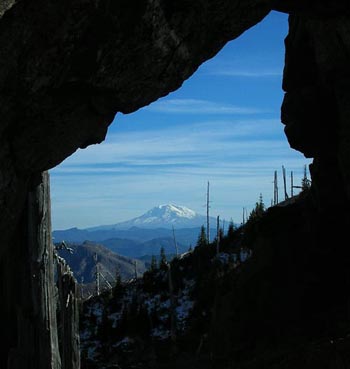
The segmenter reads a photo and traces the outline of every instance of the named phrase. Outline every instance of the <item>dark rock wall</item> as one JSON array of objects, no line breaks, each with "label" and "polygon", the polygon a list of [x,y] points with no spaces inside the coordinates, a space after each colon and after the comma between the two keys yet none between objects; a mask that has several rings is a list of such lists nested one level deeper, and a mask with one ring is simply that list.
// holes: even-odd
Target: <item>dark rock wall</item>
[{"label": "dark rock wall", "polygon": [[282,121],[286,125],[285,131],[291,147],[302,152],[307,156],[315,159],[311,169],[314,182],[314,192],[317,196],[317,206],[324,208],[345,205],[344,200],[350,201],[350,71],[349,67],[350,59],[350,17],[339,15],[330,17],[290,16],[290,30],[286,42],[286,61],[285,65],[283,87],[286,92],[282,107]]},{"label": "dark rock wall", "polygon": [[[286,369],[315,368],[350,368],[350,359],[347,353],[350,349],[349,293],[350,287],[350,251],[346,237],[343,242],[337,239],[338,235],[345,236],[350,226],[349,218],[343,218],[343,214],[338,218],[321,214],[314,204],[314,200],[310,193],[304,195],[293,205],[270,208],[249,236],[244,242],[244,246],[253,248],[253,257],[246,263],[237,277],[232,278],[228,292],[219,298],[217,315],[219,318],[212,337],[214,356],[235,363],[236,367],[253,369],[270,368]],[[336,347],[341,342],[346,348],[340,354]],[[320,355],[326,354],[327,349],[332,355],[326,355],[320,360]],[[337,366],[336,361],[343,362],[342,366]]]},{"label": "dark rock wall", "polygon": [[[300,6],[289,18],[289,34],[285,41],[286,51],[283,88],[286,92],[282,106],[281,118],[291,147],[314,159],[311,166],[312,184],[311,190],[304,193],[294,205],[270,208],[245,245],[253,248],[253,255],[237,279],[233,280],[230,292],[221,298],[219,314],[221,320],[213,340],[219,342],[221,336],[226,335],[226,344],[213,346],[217,357],[230,357],[238,368],[299,368],[350,368],[350,319],[350,253],[349,242],[350,216],[349,212],[350,158],[350,5],[343,6],[342,11],[326,12],[317,7],[327,2],[320,2],[312,13],[312,1]],[[332,4],[328,3],[328,10],[332,10]]]},{"label": "dark rock wall", "polygon": [[[321,322],[320,333],[339,332],[337,324],[342,327],[348,310],[347,293],[333,293],[331,288],[340,283],[343,291],[348,287],[349,257],[345,243],[334,242],[334,234],[345,236],[349,226],[350,174],[350,29],[349,6],[344,0],[335,4],[324,1],[292,1],[246,0],[201,0],[197,1],[145,0],[126,1],[94,0],[23,0],[2,2],[0,6],[0,172],[0,236],[1,294],[5,308],[0,323],[9,338],[4,346],[2,358],[6,358],[16,345],[17,335],[27,329],[21,315],[28,301],[24,301],[21,281],[26,274],[26,243],[21,241],[27,225],[22,216],[29,184],[38,173],[53,167],[80,148],[103,141],[109,125],[117,112],[130,113],[177,88],[206,60],[214,56],[224,45],[261,20],[272,6],[291,13],[289,34],[286,40],[286,61],[283,86],[286,93],[282,106],[282,118],[291,147],[314,159],[311,170],[313,183],[311,193],[302,205],[281,211],[278,217],[283,232],[264,233],[256,239],[264,258],[257,260],[252,268],[252,278],[243,273],[237,296],[250,304],[237,306],[233,329],[240,341],[252,345],[252,336],[257,343],[266,331],[271,340],[281,334],[288,336],[289,328],[299,333],[304,319],[308,328],[303,334],[312,336]],[[292,248],[294,243],[298,244],[303,257],[299,259]],[[245,327],[242,322],[251,323],[250,337],[244,336]],[[13,273],[17,257],[21,261],[18,273]],[[242,306],[252,306],[249,315],[242,311]],[[324,278],[324,270],[330,271],[331,279]],[[256,294],[245,294],[249,285]],[[301,268],[301,274],[296,275],[296,268]],[[31,342],[20,342],[25,346]]]}]

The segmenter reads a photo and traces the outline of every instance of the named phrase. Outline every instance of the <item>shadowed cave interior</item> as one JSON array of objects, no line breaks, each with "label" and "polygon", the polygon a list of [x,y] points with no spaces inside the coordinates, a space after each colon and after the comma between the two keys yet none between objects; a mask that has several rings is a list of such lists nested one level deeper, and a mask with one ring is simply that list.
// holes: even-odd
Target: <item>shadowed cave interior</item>
[{"label": "shadowed cave interior", "polygon": [[[295,204],[271,210],[254,231],[254,258],[240,274],[227,298],[235,297],[229,317],[223,299],[217,336],[225,326],[231,333],[226,347],[217,347],[217,354],[230,355],[230,363],[220,364],[222,368],[238,365],[242,368],[350,368],[349,345],[349,249],[346,240],[349,226],[350,166],[350,108],[349,70],[350,40],[349,5],[345,2],[330,4],[326,2],[288,3],[280,9],[277,1],[253,0],[243,2],[201,0],[194,4],[187,1],[136,1],[131,8],[129,2],[89,1],[75,0],[71,2],[9,0],[0,4],[0,111],[2,119],[0,135],[0,203],[2,216],[0,222],[0,253],[1,345],[0,366],[8,369],[45,368],[80,368],[76,305],[72,301],[68,310],[56,317],[53,280],[49,195],[46,171],[58,164],[77,149],[102,141],[116,112],[130,113],[180,87],[182,82],[192,75],[201,63],[215,55],[224,45],[261,20],[274,8],[289,13],[289,33],[285,41],[286,52],[283,80],[284,99],[281,109],[281,117],[290,146],[313,160],[310,169],[312,180],[311,190]],[[61,294],[64,298],[75,291],[63,268]]]}]

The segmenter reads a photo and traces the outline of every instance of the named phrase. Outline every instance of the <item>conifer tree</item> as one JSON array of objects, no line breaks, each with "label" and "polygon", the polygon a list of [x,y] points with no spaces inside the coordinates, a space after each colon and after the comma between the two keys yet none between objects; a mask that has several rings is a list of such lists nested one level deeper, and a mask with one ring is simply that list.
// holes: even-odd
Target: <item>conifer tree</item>
[{"label": "conifer tree", "polygon": [[141,336],[145,338],[149,336],[151,329],[150,322],[150,318],[147,307],[143,304],[142,303],[139,307],[138,311],[137,320],[137,333],[141,335]]},{"label": "conifer tree", "polygon": [[153,255],[152,254],[150,266],[149,270],[152,272],[156,271],[158,267],[156,257]]},{"label": "conifer tree", "polygon": [[222,243],[224,239],[225,235],[224,237],[224,232],[222,228],[220,228],[219,231],[219,237],[220,243]]},{"label": "conifer tree", "polygon": [[265,211],[265,203],[264,205],[262,194],[260,194],[258,203],[256,201],[255,207],[250,214],[249,219],[250,221],[261,217]]},{"label": "conifer tree", "polygon": [[235,229],[233,220],[231,220],[229,224],[227,235],[228,239],[232,240],[231,239],[233,238]]},{"label": "conifer tree", "polygon": [[166,270],[168,269],[166,256],[165,253],[164,247],[162,246],[160,250],[160,257],[159,268],[162,270]]},{"label": "conifer tree", "polygon": [[201,226],[200,234],[198,238],[196,246],[198,247],[202,247],[207,245],[208,243],[207,239],[206,232],[204,225]]},{"label": "conifer tree", "polygon": [[311,185],[311,181],[307,178],[307,173],[306,164],[304,167],[304,175],[302,180],[301,187],[302,191],[304,191],[310,189]]},{"label": "conifer tree", "polygon": [[123,294],[123,287],[121,277],[121,275],[118,269],[116,271],[115,280],[115,284],[112,290],[112,295],[115,300],[118,300]]},{"label": "conifer tree", "polygon": [[112,332],[112,322],[109,318],[109,313],[108,308],[106,305],[103,307],[101,321],[99,326],[98,327],[98,337],[104,342],[108,340],[111,336]]},{"label": "conifer tree", "polygon": [[116,311],[122,303],[123,296],[125,291],[124,288],[119,270],[117,269],[116,273],[115,274],[115,284],[112,289],[111,292],[112,297],[111,295],[110,303],[111,311]]},{"label": "conifer tree", "polygon": [[220,228],[219,231],[219,239],[222,240],[224,239],[224,232],[222,228]]},{"label": "conifer tree", "polygon": [[259,198],[259,202],[257,203],[256,204],[257,211],[259,215],[262,215],[264,213],[265,209],[265,205],[263,201],[263,197],[261,193],[260,192]]}]

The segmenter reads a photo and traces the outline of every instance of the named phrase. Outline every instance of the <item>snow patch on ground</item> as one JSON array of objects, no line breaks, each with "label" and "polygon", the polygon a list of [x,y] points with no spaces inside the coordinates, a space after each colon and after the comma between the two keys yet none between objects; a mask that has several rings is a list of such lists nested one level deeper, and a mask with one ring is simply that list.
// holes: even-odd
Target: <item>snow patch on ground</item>
[{"label": "snow patch on ground", "polygon": [[162,329],[158,327],[159,328],[156,328],[152,329],[151,334],[152,337],[162,340],[168,339],[170,336],[170,331],[165,329]]}]

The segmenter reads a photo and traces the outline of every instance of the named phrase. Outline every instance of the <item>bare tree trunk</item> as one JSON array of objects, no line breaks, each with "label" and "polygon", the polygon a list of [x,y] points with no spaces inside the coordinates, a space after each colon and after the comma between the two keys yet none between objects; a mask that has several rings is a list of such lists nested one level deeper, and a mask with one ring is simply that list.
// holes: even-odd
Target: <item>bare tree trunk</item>
[{"label": "bare tree trunk", "polygon": [[220,228],[219,224],[220,220],[219,216],[217,216],[217,232],[216,253],[219,254],[220,242]]},{"label": "bare tree trunk", "polygon": [[179,255],[178,246],[176,240],[174,226],[172,226],[173,237],[175,249],[176,257],[180,256]]},{"label": "bare tree trunk", "polygon": [[0,324],[0,338],[2,343],[0,347],[0,368],[15,369],[80,369],[78,317],[78,310],[76,296],[76,282],[63,259],[57,257],[56,261],[61,261],[61,265],[58,264],[60,305],[65,307],[60,310],[60,329],[58,329],[57,314],[57,289],[55,285],[54,250],[51,234],[51,212],[49,174],[45,172],[36,177],[28,193],[27,204],[17,228],[18,230],[11,243],[12,247],[0,260]]},{"label": "bare tree trunk", "polygon": [[62,369],[80,369],[80,355],[79,346],[80,342],[79,333],[79,311],[77,295],[77,284],[69,267],[62,258],[57,257],[57,274],[58,282],[59,304],[59,311],[60,321],[59,328],[60,348],[62,364]]},{"label": "bare tree trunk", "polygon": [[17,286],[19,295],[17,299],[17,328],[16,347],[12,347],[8,357],[7,369],[14,369],[61,369],[61,364],[58,343],[54,282],[53,253],[53,248],[51,236],[51,227],[49,174],[45,172],[40,175],[39,181],[28,194],[26,216],[23,217],[21,231],[27,236],[23,237],[19,236],[19,244],[23,242],[21,246],[21,256],[18,267],[21,277]]},{"label": "bare tree trunk", "polygon": [[209,182],[208,180],[207,187],[207,206],[206,204],[207,210],[207,243],[210,244],[210,228],[209,213],[210,203],[209,186]]}]

